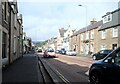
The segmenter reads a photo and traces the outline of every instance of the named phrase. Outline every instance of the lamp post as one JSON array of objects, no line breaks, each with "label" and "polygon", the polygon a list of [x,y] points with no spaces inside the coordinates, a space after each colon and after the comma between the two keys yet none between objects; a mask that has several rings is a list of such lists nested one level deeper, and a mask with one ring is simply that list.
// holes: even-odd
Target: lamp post
[{"label": "lamp post", "polygon": [[[88,36],[87,25],[87,6],[85,5],[80,5],[82,4],[78,5],[79,6],[81,6],[85,8],[86,12],[86,42],[88,40]],[[86,56],[88,53],[88,44],[86,44]]]},{"label": "lamp post", "polygon": [[86,35],[87,33],[87,6],[85,5],[80,5],[82,4],[78,5],[79,6],[85,7],[86,11]]}]

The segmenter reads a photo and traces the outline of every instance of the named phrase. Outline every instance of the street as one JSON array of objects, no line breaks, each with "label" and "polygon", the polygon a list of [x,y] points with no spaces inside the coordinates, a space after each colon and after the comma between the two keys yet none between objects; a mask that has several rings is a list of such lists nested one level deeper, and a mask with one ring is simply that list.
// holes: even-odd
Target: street
[{"label": "street", "polygon": [[48,64],[55,72],[59,74],[66,80],[67,80],[67,82],[73,83],[77,82],[82,83],[89,83],[88,78],[87,71],[89,70],[89,66],[94,62],[91,58],[84,57],[70,56],[57,54],[57,58],[42,58],[42,56],[40,53],[39,56],[41,59],[42,60]]}]

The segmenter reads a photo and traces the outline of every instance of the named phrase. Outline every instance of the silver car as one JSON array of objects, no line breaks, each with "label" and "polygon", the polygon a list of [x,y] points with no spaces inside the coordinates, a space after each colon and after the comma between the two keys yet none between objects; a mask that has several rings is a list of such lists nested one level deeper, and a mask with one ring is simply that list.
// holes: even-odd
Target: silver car
[{"label": "silver car", "polygon": [[72,56],[76,56],[77,55],[76,51],[72,50],[68,50],[67,52],[66,50],[66,54]]}]

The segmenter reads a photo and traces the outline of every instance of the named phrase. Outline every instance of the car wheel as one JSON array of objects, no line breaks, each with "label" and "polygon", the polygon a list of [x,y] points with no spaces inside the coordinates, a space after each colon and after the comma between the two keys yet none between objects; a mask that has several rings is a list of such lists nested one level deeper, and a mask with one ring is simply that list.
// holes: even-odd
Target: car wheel
[{"label": "car wheel", "polygon": [[93,56],[93,60],[96,60],[96,56]]},{"label": "car wheel", "polygon": [[101,82],[100,75],[96,73],[92,73],[90,77],[90,83],[93,84],[101,84]]}]

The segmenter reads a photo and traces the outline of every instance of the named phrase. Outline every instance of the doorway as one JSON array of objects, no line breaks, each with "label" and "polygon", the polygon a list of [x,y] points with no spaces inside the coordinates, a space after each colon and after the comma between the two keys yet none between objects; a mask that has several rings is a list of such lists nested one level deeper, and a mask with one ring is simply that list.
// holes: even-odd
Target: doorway
[{"label": "doorway", "polygon": [[112,44],[112,48],[113,50],[117,48],[117,44]]},{"label": "doorway", "polygon": [[86,55],[88,55],[89,47],[87,42],[86,47],[86,52],[85,50]]}]

